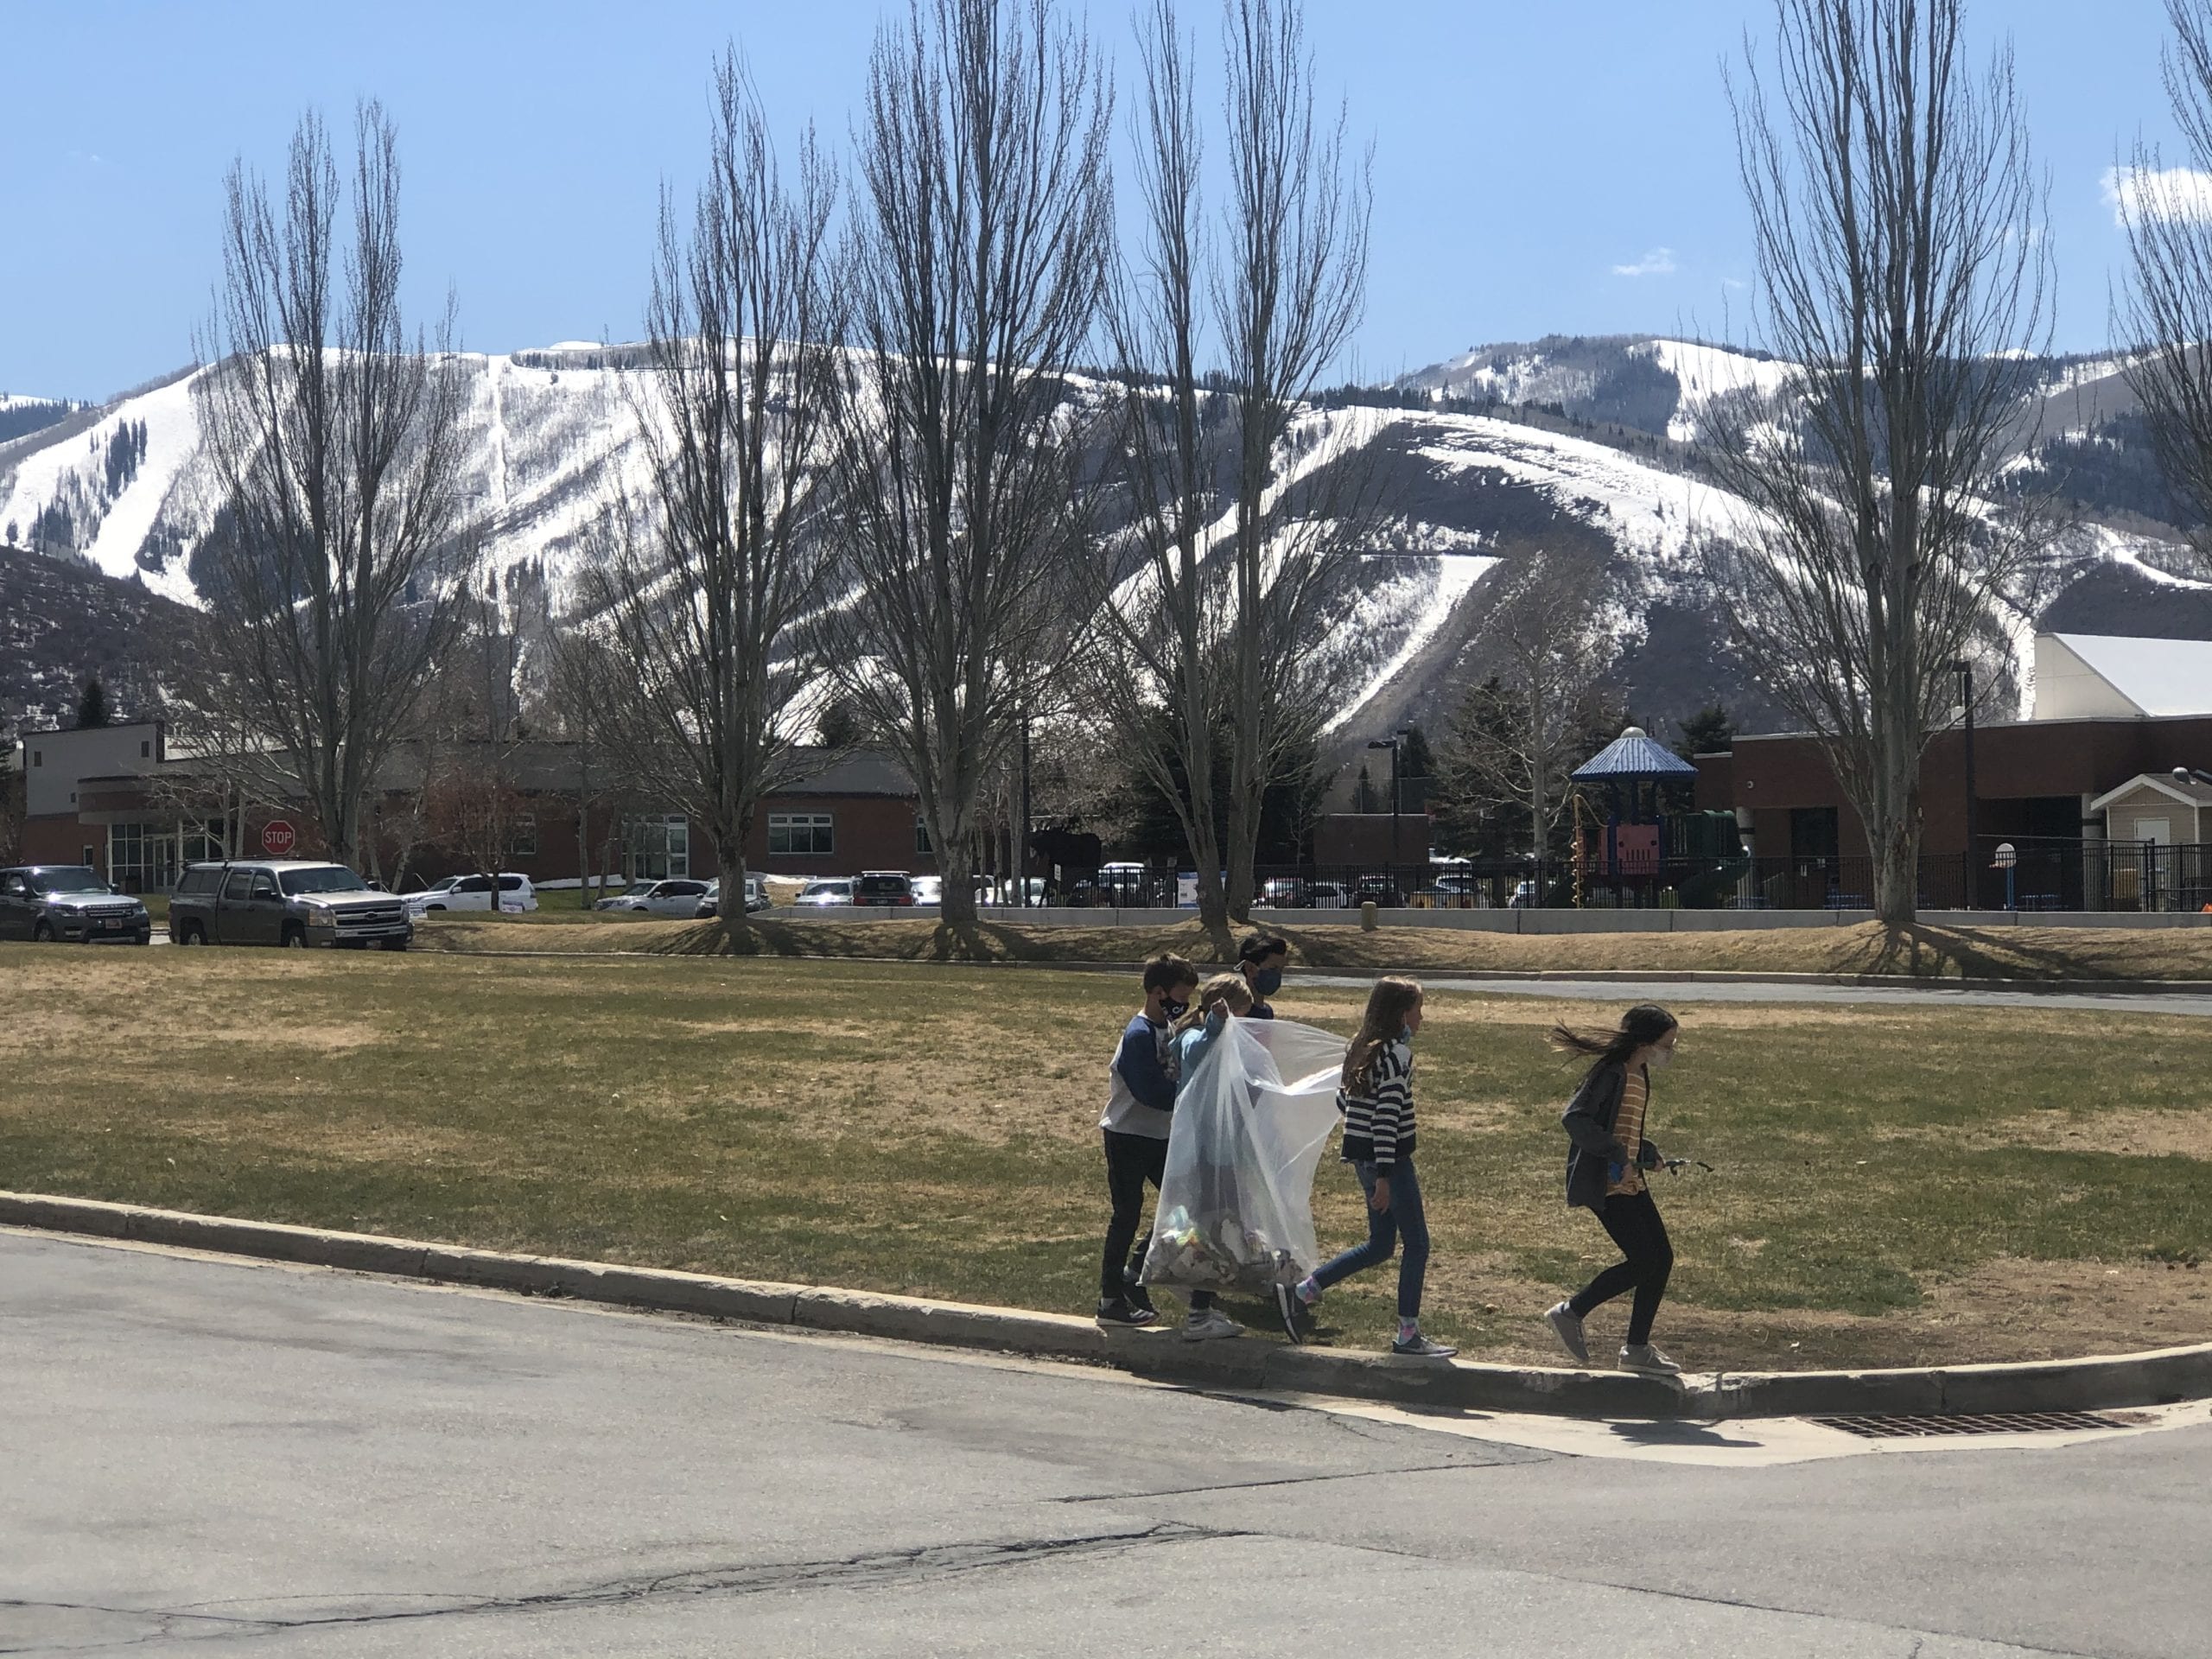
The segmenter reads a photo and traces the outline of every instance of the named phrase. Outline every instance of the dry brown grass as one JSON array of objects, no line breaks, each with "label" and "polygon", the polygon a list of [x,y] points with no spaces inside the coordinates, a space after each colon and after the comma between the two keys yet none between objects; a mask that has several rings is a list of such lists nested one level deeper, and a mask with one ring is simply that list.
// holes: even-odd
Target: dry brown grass
[{"label": "dry brown grass", "polygon": [[[518,1249],[1073,1311],[1088,1308],[1104,1204],[1096,1133],[1106,1062],[1135,995],[1128,976],[908,963],[159,950],[99,953],[0,946],[0,977],[15,1017],[0,1027],[0,1161],[8,1185]],[[1653,1139],[1719,1166],[1657,1185],[1682,1262],[1660,1335],[1690,1361],[1732,1367],[1948,1362],[2162,1344],[2212,1335],[2212,1275],[2191,1267],[2211,1230],[2212,1022],[2122,1011],[1703,1005],[1684,987],[1682,1056],[1654,1103]],[[1429,1321],[1477,1357],[1548,1358],[1536,1312],[1608,1259],[1595,1223],[1560,1203],[1559,1109],[1573,1074],[1541,1044],[1551,1020],[1602,1021],[1612,1010],[1562,1000],[1437,993],[1420,1042],[1421,1161],[1436,1243]],[[1367,1344],[1388,1328],[1392,1274],[1356,1279],[1329,1297],[1330,1340]],[[1356,1186],[1325,1161],[1314,1195],[1320,1236],[1333,1248],[1364,1230]],[[1285,1014],[1348,1032],[1361,994],[1292,983]],[[1592,1322],[1601,1339],[1624,1317],[1614,1308]]]},{"label": "dry brown grass", "polygon": [[[1354,971],[1554,973],[1616,971],[1890,976],[1931,979],[2212,980],[2212,928],[2085,929],[1998,925],[1977,929],[1919,929],[1894,938],[1875,924],[1688,932],[1522,935],[1435,927],[1299,926],[1281,925],[1296,965]],[[956,931],[931,920],[780,919],[756,922],[736,939],[713,923],[569,916],[543,924],[536,918],[433,918],[417,932],[420,948],[470,953],[553,951],[563,954],[719,955],[952,962],[1136,963],[1164,949],[1214,963],[1232,953],[1230,938],[1210,937],[1195,921],[1159,929],[989,922]]]}]

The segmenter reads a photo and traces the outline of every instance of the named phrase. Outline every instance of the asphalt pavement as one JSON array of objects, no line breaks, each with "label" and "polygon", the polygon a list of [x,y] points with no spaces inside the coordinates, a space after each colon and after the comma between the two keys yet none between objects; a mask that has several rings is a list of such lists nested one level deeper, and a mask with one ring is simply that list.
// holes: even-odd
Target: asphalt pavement
[{"label": "asphalt pavement", "polygon": [[1826,1430],[1775,1425],[1770,1457],[1745,1459],[1760,1425],[1586,1426],[1547,1436],[1526,1424],[1218,1398],[1069,1368],[927,1352],[840,1337],[766,1332],[305,1269],[0,1232],[0,1653],[355,1656],[777,1655],[1329,1656],[1402,1650],[1494,1656],[1879,1656],[1986,1659],[1997,1655],[2203,1656],[2212,1426],[1904,1455],[1794,1455]]}]

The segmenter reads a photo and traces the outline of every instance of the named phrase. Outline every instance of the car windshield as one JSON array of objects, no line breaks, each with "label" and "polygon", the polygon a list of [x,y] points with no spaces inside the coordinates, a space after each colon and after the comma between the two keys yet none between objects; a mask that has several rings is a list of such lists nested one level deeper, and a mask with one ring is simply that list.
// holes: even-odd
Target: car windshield
[{"label": "car windshield", "polygon": [[281,874],[280,885],[287,895],[364,891],[367,884],[355,873],[343,867],[326,866],[285,871]]},{"label": "car windshield", "polygon": [[434,893],[442,893],[452,890],[461,879],[456,875],[450,875],[438,880],[428,890]]},{"label": "car windshield", "polygon": [[108,893],[111,890],[90,867],[54,867],[28,872],[27,881],[31,891],[39,893]]}]

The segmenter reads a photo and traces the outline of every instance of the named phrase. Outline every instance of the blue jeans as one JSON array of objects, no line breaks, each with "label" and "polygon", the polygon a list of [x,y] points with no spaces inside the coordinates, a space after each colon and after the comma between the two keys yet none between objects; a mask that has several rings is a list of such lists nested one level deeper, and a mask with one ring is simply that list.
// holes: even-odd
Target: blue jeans
[{"label": "blue jeans", "polygon": [[[1312,1274],[1315,1286],[1325,1290],[1353,1274],[1389,1260],[1402,1236],[1405,1245],[1399,1274],[1397,1311],[1401,1320],[1418,1319],[1431,1246],[1420,1188],[1412,1159],[1401,1159],[1388,1173],[1390,1202],[1385,1210],[1369,1209],[1370,1235],[1366,1242],[1338,1254]],[[1363,1192],[1371,1200],[1378,1176],[1376,1164],[1360,1161],[1353,1166]]]}]

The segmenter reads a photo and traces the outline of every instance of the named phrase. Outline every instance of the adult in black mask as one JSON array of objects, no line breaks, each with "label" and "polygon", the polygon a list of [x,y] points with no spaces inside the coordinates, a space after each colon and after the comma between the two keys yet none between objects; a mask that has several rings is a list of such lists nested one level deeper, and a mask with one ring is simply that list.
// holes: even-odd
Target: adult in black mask
[{"label": "adult in black mask", "polygon": [[1289,947],[1287,939],[1264,931],[1255,931],[1245,937],[1239,948],[1238,968],[1246,981],[1254,1001],[1249,1018],[1274,1019],[1274,1012],[1268,999],[1281,988]]}]

